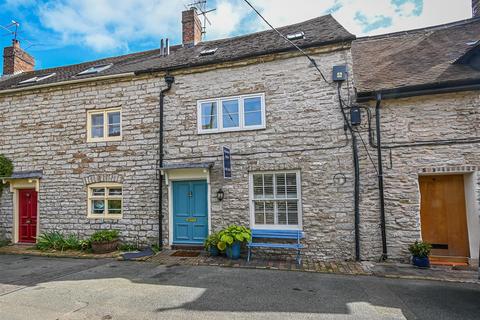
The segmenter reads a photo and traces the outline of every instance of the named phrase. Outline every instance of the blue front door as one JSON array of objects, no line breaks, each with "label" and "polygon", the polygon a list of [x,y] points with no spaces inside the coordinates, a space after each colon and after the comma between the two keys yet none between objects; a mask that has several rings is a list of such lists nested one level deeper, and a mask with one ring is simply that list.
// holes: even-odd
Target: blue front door
[{"label": "blue front door", "polygon": [[202,244],[208,235],[208,225],[207,182],[203,180],[201,181],[177,181],[173,182],[173,244]]}]

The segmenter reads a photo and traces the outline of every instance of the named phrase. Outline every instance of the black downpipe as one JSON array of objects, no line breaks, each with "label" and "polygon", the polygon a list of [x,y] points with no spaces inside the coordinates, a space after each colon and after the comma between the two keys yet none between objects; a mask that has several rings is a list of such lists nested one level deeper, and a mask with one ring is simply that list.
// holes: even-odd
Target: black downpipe
[{"label": "black downpipe", "polygon": [[163,247],[163,181],[162,176],[160,170],[163,166],[164,148],[163,139],[164,141],[164,98],[166,93],[171,90],[171,88],[174,82],[174,77],[169,75],[164,78],[166,85],[167,83],[167,88],[161,90],[160,94],[159,111],[159,160],[158,185],[159,191],[158,195],[159,229],[159,235],[158,246],[161,251]]},{"label": "black downpipe", "polygon": [[358,148],[357,139],[354,131],[346,115],[343,104],[341,94],[341,82],[339,82],[337,87],[340,108],[344,119],[345,125],[348,129],[351,135],[352,139],[352,147],[354,170],[354,210],[355,246],[355,257],[356,261],[360,261],[360,234],[359,230],[360,220],[360,211],[359,207],[360,197],[360,170],[358,152]]},{"label": "black downpipe", "polygon": [[379,196],[380,214],[381,226],[382,248],[382,253],[381,260],[386,260],[388,257],[387,249],[386,232],[385,206],[384,199],[384,187],[383,164],[382,158],[381,137],[381,128],[380,109],[382,97],[381,93],[377,93],[376,98],[376,106],[375,110],[376,124],[377,152],[378,168],[378,180]]}]

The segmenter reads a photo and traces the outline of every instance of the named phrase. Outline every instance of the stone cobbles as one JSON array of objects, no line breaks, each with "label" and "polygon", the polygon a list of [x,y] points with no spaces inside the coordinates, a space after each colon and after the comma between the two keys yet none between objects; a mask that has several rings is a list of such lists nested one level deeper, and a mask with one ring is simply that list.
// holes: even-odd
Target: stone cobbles
[{"label": "stone cobbles", "polygon": [[183,265],[206,266],[236,267],[241,268],[252,268],[259,269],[280,270],[301,271],[310,272],[333,273],[356,275],[367,275],[371,274],[369,270],[363,267],[361,263],[351,262],[329,262],[317,261],[304,257],[301,266],[297,266],[295,260],[289,258],[280,260],[258,256],[253,258],[250,262],[247,262],[245,256],[238,260],[231,260],[225,257],[212,257],[203,251],[198,257],[185,257],[171,256],[176,250],[164,250],[146,261],[165,265]]}]

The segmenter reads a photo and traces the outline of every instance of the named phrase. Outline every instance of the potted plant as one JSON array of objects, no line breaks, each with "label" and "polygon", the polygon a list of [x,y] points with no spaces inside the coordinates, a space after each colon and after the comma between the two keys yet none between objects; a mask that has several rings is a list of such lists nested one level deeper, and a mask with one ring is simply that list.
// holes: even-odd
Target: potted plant
[{"label": "potted plant", "polygon": [[219,241],[219,237],[218,233],[213,233],[208,236],[204,243],[205,250],[209,252],[211,256],[218,256],[220,252],[217,246]]},{"label": "potted plant", "polygon": [[119,238],[119,230],[101,230],[103,231],[98,231],[93,234],[90,239],[91,241],[92,251],[95,253],[108,253],[117,250]]},{"label": "potted plant", "polygon": [[432,246],[429,243],[421,241],[415,241],[415,243],[409,246],[409,250],[412,255],[412,261],[413,265],[414,265],[421,268],[429,268],[430,266],[429,256],[431,251]]},{"label": "potted plant", "polygon": [[251,237],[251,232],[248,228],[241,226],[232,225],[227,228],[220,231],[218,235],[219,239],[217,246],[220,251],[226,251],[227,257],[234,260],[241,258],[240,257],[241,244],[250,241]]}]

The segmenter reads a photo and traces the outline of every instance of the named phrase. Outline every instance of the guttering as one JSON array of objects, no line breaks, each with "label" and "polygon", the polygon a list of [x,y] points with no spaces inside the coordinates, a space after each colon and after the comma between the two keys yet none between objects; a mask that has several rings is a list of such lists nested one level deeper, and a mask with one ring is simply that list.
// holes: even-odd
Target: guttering
[{"label": "guttering", "polygon": [[0,95],[34,90],[59,86],[83,83],[90,82],[105,80],[123,78],[132,77],[136,76],[134,72],[127,72],[129,73],[124,73],[112,75],[108,75],[95,77],[89,77],[87,78],[70,80],[58,82],[44,84],[31,86],[19,87],[11,89],[0,90]]},{"label": "guttering", "polygon": [[158,210],[159,236],[158,245],[161,251],[163,247],[163,180],[161,170],[163,166],[164,148],[163,142],[164,138],[163,130],[164,132],[164,98],[166,93],[171,90],[172,86],[174,82],[174,77],[170,75],[166,75],[164,78],[167,88],[161,90],[160,94],[159,111],[159,151],[158,186]]},{"label": "guttering", "polygon": [[357,94],[357,102],[364,102],[374,100],[376,100],[377,93],[382,93],[382,100],[411,97],[426,95],[448,93],[455,92],[480,90],[480,79],[475,79],[473,80],[467,80],[438,83],[429,84],[392,89],[386,89],[369,92],[361,92]]},{"label": "guttering", "polygon": [[377,151],[378,171],[378,179],[379,199],[381,227],[382,251],[382,255],[380,260],[385,261],[388,257],[387,247],[386,232],[385,206],[384,195],[384,187],[383,164],[382,156],[381,139],[381,127],[380,110],[382,98],[382,94],[377,92],[376,101],[376,106],[375,110],[376,124]]}]

